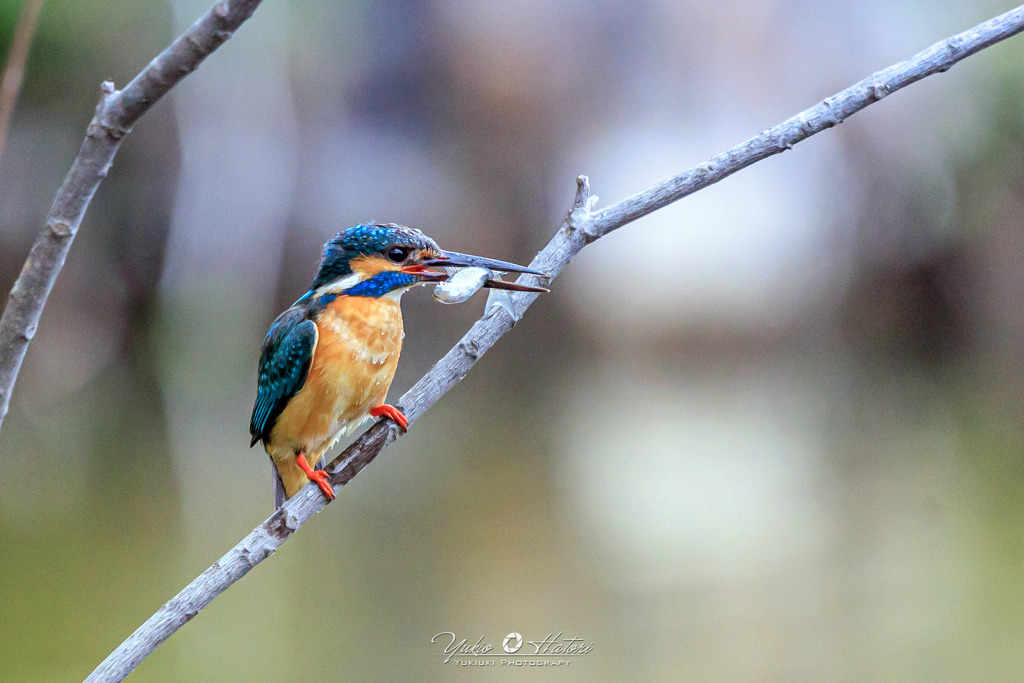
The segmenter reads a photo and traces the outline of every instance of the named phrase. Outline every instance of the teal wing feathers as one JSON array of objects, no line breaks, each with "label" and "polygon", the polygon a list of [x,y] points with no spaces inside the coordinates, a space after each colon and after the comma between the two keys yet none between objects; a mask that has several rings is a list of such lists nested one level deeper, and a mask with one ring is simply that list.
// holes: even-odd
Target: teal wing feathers
[{"label": "teal wing feathers", "polygon": [[302,387],[305,383],[316,346],[318,333],[315,323],[307,318],[307,314],[302,308],[292,307],[281,314],[273,323],[264,341],[261,358],[259,363],[257,395],[250,423],[251,445],[268,438],[277,418],[288,402]]}]

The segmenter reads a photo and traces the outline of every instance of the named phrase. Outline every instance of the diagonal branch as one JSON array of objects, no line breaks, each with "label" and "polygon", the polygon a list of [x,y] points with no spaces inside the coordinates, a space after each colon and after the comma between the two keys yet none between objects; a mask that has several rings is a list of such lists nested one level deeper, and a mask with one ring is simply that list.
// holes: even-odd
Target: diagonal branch
[{"label": "diagonal branch", "polygon": [[892,93],[933,74],[944,72],[963,59],[1024,30],[1024,4],[974,27],[937,43],[908,59],[879,71],[787,120],[685,172],[603,209],[593,216],[594,236],[601,236],[684,197],[717,182],[750,165],[788,149],[812,135],[843,122],[848,117]]},{"label": "diagonal branch", "polygon": [[101,96],[81,147],[51,207],[46,220],[11,291],[0,322],[0,427],[8,411],[11,393],[30,341],[34,335],[46,300],[60,271],[85,212],[98,186],[106,176],[121,141],[143,114],[176,84],[197,68],[204,59],[228,39],[239,26],[252,15],[261,0],[220,0],[192,26],[154,59],[121,91],[115,90],[112,83],[106,81],[101,87]]},{"label": "diagonal branch", "polygon": [[[821,103],[743,143],[655,187],[594,213],[587,177],[578,177],[575,201],[557,233],[529,266],[557,276],[586,245],[611,231],[720,180],[760,160],[783,151],[814,134],[843,121],[847,117],[881,98],[926,76],[948,70],[957,61],[1024,30],[1024,5],[939,43],[905,61],[878,72]],[[316,486],[307,486],[163,606],[102,662],[86,681],[121,681],[151,652],[225,590],[278,548],[304,523],[328,504]],[[516,319],[499,307],[489,310],[425,376],[403,395],[399,402],[410,423],[415,422],[425,411],[465,376],[478,359],[509,329],[539,295],[527,293],[511,293]],[[335,489],[346,484],[400,434],[392,421],[382,421],[371,427],[327,466]]]}]

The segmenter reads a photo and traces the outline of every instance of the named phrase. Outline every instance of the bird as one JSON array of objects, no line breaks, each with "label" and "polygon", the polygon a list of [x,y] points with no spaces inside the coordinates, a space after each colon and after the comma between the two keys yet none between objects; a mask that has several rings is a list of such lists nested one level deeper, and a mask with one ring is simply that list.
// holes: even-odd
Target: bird
[{"label": "bird", "polygon": [[[312,480],[329,501],[336,497],[325,470],[314,468],[337,441],[370,417],[391,419],[405,432],[409,422],[400,409],[384,402],[396,370],[404,337],[400,298],[414,286],[445,281],[454,268],[480,268],[545,276],[541,271],[498,260],[443,250],[420,230],[392,223],[367,223],[341,230],[325,244],[318,270],[309,289],[273,321],[263,341],[258,367],[256,397],[250,422],[251,448],[261,441],[275,468],[275,507],[279,506]],[[488,279],[483,286],[518,291],[544,292],[548,289],[494,279]]]}]

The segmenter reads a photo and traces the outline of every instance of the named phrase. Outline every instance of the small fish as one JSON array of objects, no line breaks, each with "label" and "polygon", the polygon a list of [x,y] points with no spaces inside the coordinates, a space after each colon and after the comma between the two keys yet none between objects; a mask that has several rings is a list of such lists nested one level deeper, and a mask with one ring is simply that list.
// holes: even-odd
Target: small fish
[{"label": "small fish", "polygon": [[440,303],[447,304],[455,304],[464,302],[481,289],[486,287],[497,290],[524,291],[528,292],[545,293],[548,289],[541,287],[537,287],[502,281],[499,274],[494,271],[480,267],[468,267],[466,268],[449,268],[445,269],[450,278],[436,285],[433,295],[434,299]]},{"label": "small fish", "polygon": [[447,280],[438,283],[434,290],[433,297],[437,302],[444,304],[455,304],[464,302],[483,287],[493,275],[492,271],[479,267],[470,267],[466,268],[445,268],[449,276]]}]

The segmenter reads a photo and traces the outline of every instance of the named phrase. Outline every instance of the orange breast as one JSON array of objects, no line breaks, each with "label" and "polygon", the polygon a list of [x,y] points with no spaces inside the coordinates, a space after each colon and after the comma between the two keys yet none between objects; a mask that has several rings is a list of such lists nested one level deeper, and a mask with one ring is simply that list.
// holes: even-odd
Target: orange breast
[{"label": "orange breast", "polygon": [[399,302],[389,298],[350,297],[340,296],[316,320],[319,335],[308,376],[303,387],[291,400],[279,416],[271,433],[269,450],[276,460],[302,450],[313,463],[338,439],[364,420],[371,409],[384,403],[397,366],[404,334]]}]

